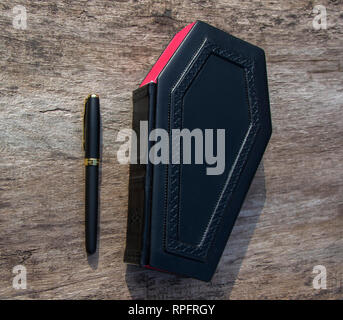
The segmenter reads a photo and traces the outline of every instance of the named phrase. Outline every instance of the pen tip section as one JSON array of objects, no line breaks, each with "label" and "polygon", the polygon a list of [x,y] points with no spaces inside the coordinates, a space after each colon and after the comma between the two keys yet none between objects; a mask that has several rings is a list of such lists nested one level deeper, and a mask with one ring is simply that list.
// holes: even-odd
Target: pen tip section
[{"label": "pen tip section", "polygon": [[90,243],[92,242],[86,244],[86,251],[88,255],[91,255],[95,253],[96,251],[96,243]]},{"label": "pen tip section", "polygon": [[99,98],[99,95],[95,94],[91,94],[90,97],[95,98]]}]

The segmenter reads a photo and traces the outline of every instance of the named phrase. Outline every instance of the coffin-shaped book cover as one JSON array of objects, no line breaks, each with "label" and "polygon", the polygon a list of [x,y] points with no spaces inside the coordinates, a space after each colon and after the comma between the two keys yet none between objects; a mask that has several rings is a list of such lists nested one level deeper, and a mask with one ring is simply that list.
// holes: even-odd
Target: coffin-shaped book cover
[{"label": "coffin-shaped book cover", "polygon": [[[152,163],[150,157],[146,163],[139,158],[137,164],[130,164],[130,171],[127,238],[124,261],[145,267],[209,281],[213,276],[245,197],[271,135],[271,122],[265,56],[262,49],[230,35],[201,21],[196,21],[183,29],[175,36],[133,95],[133,127],[139,140],[147,138],[141,136],[141,122],[147,123],[148,134],[157,128],[165,130],[169,135],[169,158],[167,163]],[[190,147],[192,163],[184,163],[184,138],[180,145],[180,164],[172,160],[173,131],[185,129],[203,133],[204,146],[200,153],[204,159],[203,163],[195,161],[195,146]],[[147,144],[148,154],[155,142],[149,140]],[[214,130],[210,140],[205,137],[209,129]],[[206,142],[213,141],[212,150],[207,150]],[[218,162],[210,162],[216,157]]]}]

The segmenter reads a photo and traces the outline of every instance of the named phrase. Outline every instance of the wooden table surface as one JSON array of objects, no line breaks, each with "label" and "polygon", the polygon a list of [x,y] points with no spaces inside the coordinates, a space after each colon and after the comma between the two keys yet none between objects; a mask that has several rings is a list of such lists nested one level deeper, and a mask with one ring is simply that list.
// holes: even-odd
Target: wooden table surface
[{"label": "wooden table surface", "polygon": [[[327,30],[316,30],[312,26],[314,1],[171,0],[63,1],[19,1],[2,0],[0,4],[0,152],[0,298],[33,299],[138,299],[176,298],[193,299],[343,299],[343,14],[343,1],[320,1],[327,9]],[[128,166],[118,164],[116,155],[119,145],[116,141],[118,130],[131,126],[131,95],[171,38],[181,27],[197,19],[202,20],[261,47],[266,50],[273,128],[273,135],[212,281],[208,283],[125,265],[122,261],[125,241],[128,192]],[[83,100],[89,92],[97,92],[101,98],[103,129],[103,155],[101,189],[101,207],[99,253],[88,259],[84,249],[84,186],[83,153],[81,149]],[[23,264],[27,270],[27,289],[14,290],[12,268]],[[27,30],[13,28],[14,5],[24,5],[27,11]],[[315,276],[312,269],[317,265],[325,265],[327,273],[327,289],[314,289],[312,283]]]}]

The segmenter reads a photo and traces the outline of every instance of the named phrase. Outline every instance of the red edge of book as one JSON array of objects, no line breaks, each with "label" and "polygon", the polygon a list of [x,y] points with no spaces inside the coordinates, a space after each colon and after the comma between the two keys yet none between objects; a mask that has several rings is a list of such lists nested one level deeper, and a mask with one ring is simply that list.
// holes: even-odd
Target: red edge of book
[{"label": "red edge of book", "polygon": [[[159,75],[176,51],[190,31],[196,22],[196,21],[185,27],[175,35],[166,48],[162,54],[153,66],[150,71],[140,85],[140,88],[150,82],[156,83]],[[156,270],[163,272],[170,272],[156,268],[149,265],[144,265],[144,267],[149,269]]]},{"label": "red edge of book", "polygon": [[150,71],[140,85],[141,88],[143,86],[150,82],[152,82],[156,83],[159,75],[173,55],[181,44],[196,22],[196,21],[185,27],[175,35],[168,45],[167,47],[159,58],[153,66]]}]

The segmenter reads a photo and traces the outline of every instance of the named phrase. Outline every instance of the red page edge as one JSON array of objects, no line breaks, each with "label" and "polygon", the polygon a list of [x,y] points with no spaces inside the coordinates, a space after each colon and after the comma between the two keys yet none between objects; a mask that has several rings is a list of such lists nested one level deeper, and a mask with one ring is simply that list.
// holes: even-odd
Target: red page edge
[{"label": "red page edge", "polygon": [[150,82],[152,82],[156,83],[159,75],[173,55],[181,44],[192,28],[196,22],[196,21],[185,27],[175,35],[168,45],[167,47],[159,58],[153,66],[145,78],[140,85],[141,88],[143,86]]}]

